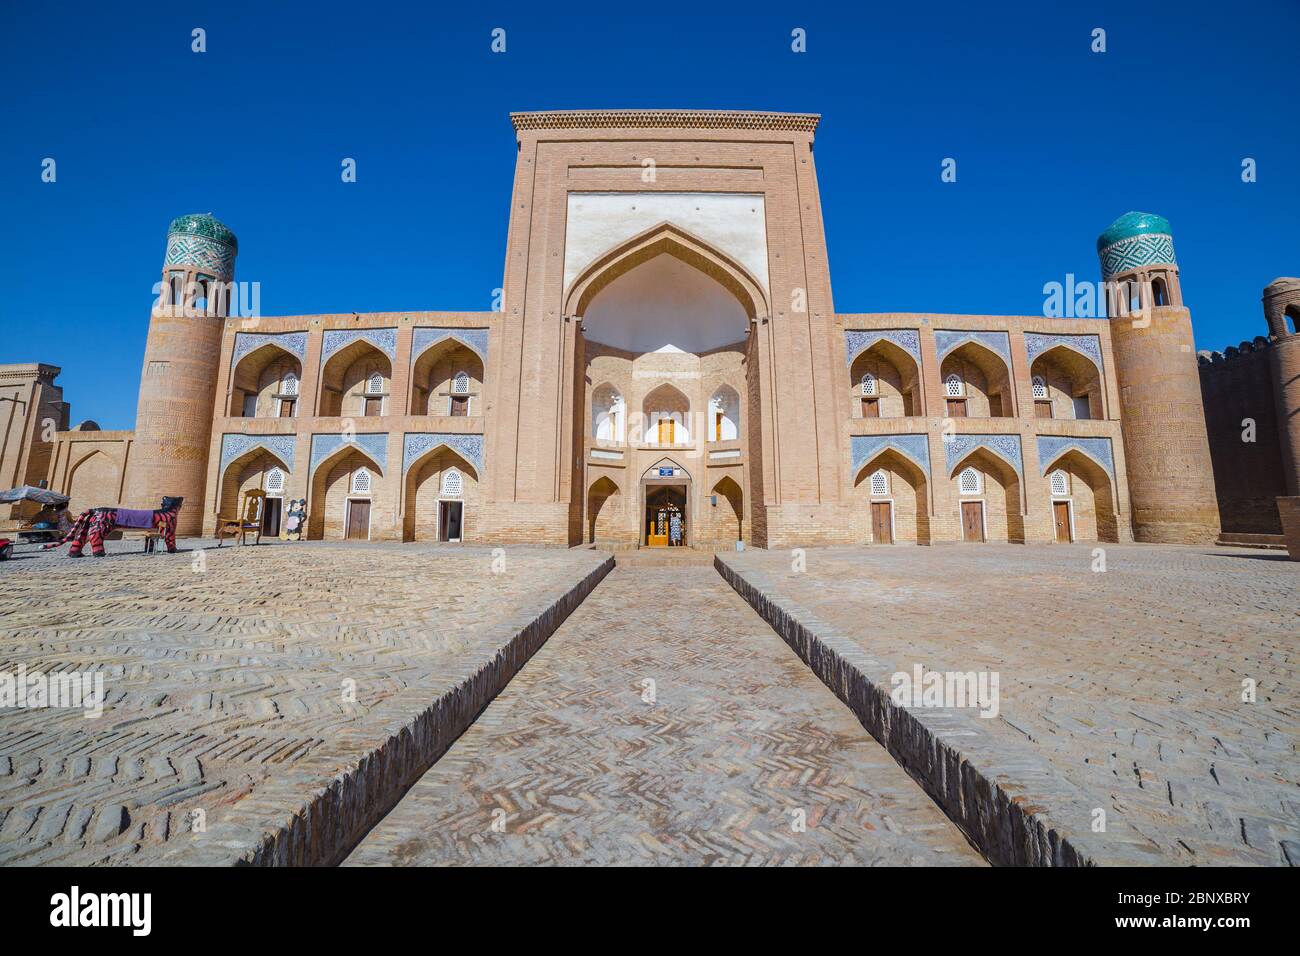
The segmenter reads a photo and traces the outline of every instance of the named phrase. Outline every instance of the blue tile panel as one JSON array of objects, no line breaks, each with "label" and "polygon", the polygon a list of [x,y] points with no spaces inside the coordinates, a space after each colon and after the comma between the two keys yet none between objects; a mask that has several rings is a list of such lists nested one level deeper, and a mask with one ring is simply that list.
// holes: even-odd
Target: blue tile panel
[{"label": "blue tile panel", "polygon": [[940,361],[949,353],[967,342],[976,342],[986,347],[1002,357],[1010,368],[1011,354],[1008,333],[1000,331],[969,331],[935,330],[935,338],[938,357]]},{"label": "blue tile panel", "polygon": [[1102,437],[1037,436],[1037,448],[1040,465],[1044,474],[1052,463],[1062,454],[1072,449],[1078,449],[1104,466],[1114,484],[1115,472],[1111,439]]},{"label": "blue tile panel", "polygon": [[307,341],[307,331],[280,333],[251,333],[237,332],[232,357],[232,366],[236,364],[245,356],[266,344],[273,344],[292,354],[301,361],[305,356]]},{"label": "blue tile panel", "polygon": [[455,339],[477,353],[486,364],[488,353],[489,330],[485,328],[442,328],[418,327],[413,330],[412,362],[429,348],[449,338]]},{"label": "blue tile panel", "polygon": [[900,434],[888,435],[851,436],[851,474],[856,475],[864,465],[885,449],[892,449],[915,463],[929,479],[930,471],[929,443],[927,434]]},{"label": "blue tile panel", "polygon": [[251,435],[240,433],[227,433],[222,436],[220,471],[223,474],[230,463],[252,449],[258,447],[264,448],[279,459],[287,472],[291,472],[294,464],[296,445],[296,435]]},{"label": "blue tile panel", "polygon": [[358,340],[365,340],[386,354],[391,359],[395,358],[397,328],[370,329],[328,330],[323,333],[322,363],[326,361],[336,352]]},{"label": "blue tile panel", "polygon": [[956,466],[975,449],[982,447],[1007,462],[1023,477],[1023,461],[1020,435],[1012,434],[953,434],[944,436],[944,443],[947,474],[951,476]]},{"label": "blue tile panel", "polygon": [[1038,356],[1058,345],[1069,347],[1091,359],[1100,373],[1102,366],[1102,357],[1099,336],[1088,334],[1050,334],[1026,332],[1024,336],[1029,361],[1031,365]]},{"label": "blue tile panel", "polygon": [[481,479],[483,468],[483,446],[484,438],[483,434],[445,433],[406,433],[404,437],[403,458],[403,474],[421,456],[434,447],[444,445],[473,465]]},{"label": "blue tile panel", "polygon": [[382,474],[387,462],[388,433],[340,434],[314,434],[312,438],[310,462],[310,473],[314,473],[323,460],[345,445],[353,445],[371,458]]},{"label": "blue tile panel", "polygon": [[921,357],[918,331],[913,329],[892,329],[888,330],[847,330],[845,334],[846,362],[850,366],[861,353],[876,343],[883,340],[891,342],[910,354],[920,367]]}]

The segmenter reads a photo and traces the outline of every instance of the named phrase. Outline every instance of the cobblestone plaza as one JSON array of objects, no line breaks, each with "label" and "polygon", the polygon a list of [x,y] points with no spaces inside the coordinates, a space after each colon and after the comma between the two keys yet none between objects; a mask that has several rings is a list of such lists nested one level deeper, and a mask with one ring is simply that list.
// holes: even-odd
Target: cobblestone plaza
[{"label": "cobblestone plaza", "polygon": [[[102,717],[51,708],[0,711],[0,864],[230,863],[467,864],[832,864],[977,865],[995,857],[919,769],[869,733],[838,687],[828,687],[703,554],[607,554],[590,550],[305,543],[215,550],[191,539],[178,555],[144,555],[120,544],[102,561],[23,553],[0,567],[0,670],[102,672],[107,694]],[[877,682],[913,668],[998,673],[1001,693],[996,718],[969,717],[981,738],[946,737],[998,789],[1027,795],[1038,818],[1077,840],[1095,862],[1288,865],[1300,860],[1297,802],[1296,565],[1269,551],[1142,545],[1106,545],[1102,572],[1093,545],[843,549],[727,554],[721,562],[816,631],[835,631],[873,657]],[[666,621],[659,611],[666,592],[683,612]],[[1107,832],[1091,832],[1092,809],[1105,809]]]}]

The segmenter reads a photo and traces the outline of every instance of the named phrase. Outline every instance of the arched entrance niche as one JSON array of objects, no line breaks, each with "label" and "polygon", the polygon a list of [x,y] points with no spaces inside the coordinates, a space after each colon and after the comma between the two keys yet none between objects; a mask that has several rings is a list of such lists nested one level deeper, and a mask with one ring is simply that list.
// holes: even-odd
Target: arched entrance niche
[{"label": "arched entrance niche", "polygon": [[[1077,448],[1068,450],[1047,465],[1044,472],[1052,508],[1056,508],[1058,502],[1067,502],[1072,529],[1071,539],[1078,541],[1118,542],[1119,517],[1116,511],[1114,485],[1106,468]],[[1064,472],[1066,485],[1064,495],[1054,493],[1050,479],[1056,471]]]},{"label": "arched entrance niche", "polygon": [[736,480],[727,474],[716,482],[711,492],[708,512],[710,516],[710,534],[712,546],[719,550],[733,550],[736,541],[743,540],[744,529],[743,490]]},{"label": "arched entrance niche", "polygon": [[302,369],[301,362],[292,353],[273,343],[266,343],[247,354],[236,364],[231,380],[229,415],[233,417],[293,417],[297,416]]},{"label": "arched entrance niche", "polygon": [[920,371],[914,358],[895,343],[881,338],[855,358],[850,368],[852,416],[856,418],[893,418],[920,415]]},{"label": "arched entrance niche", "polygon": [[463,542],[475,540],[479,517],[480,490],[478,473],[472,464],[444,444],[430,449],[410,464],[406,472],[404,494],[403,541]]},{"label": "arched entrance niche", "polygon": [[78,461],[70,471],[66,493],[69,497],[68,512],[73,518],[90,508],[112,505],[118,500],[121,481],[120,471],[116,462],[102,450],[94,450]]},{"label": "arched entrance niche", "polygon": [[1066,419],[1100,419],[1104,417],[1103,395],[1100,372],[1090,359],[1068,346],[1058,344],[1035,358],[1031,366],[1031,384],[1035,416],[1041,418]]},{"label": "arched entrance niche", "polygon": [[368,341],[358,338],[331,356],[322,369],[320,390],[319,415],[323,417],[377,417],[389,413],[388,406],[391,396],[392,370],[388,355]]},{"label": "arched entrance niche", "polygon": [[623,537],[620,533],[620,521],[624,507],[618,485],[609,476],[601,476],[590,487],[587,497],[587,542],[592,543],[599,541],[611,541]]},{"label": "arched entrance niche", "polygon": [[[383,466],[353,442],[341,446],[318,464],[311,477],[307,508],[307,538],[314,540],[373,539],[379,537],[377,521],[384,477]],[[364,508],[368,518],[362,533],[358,530],[364,502],[369,502]]]},{"label": "arched entrance niche", "polygon": [[942,389],[946,404],[944,417],[1014,417],[1015,411],[1009,369],[1002,357],[979,342],[967,341],[947,354],[942,361],[940,369]]},{"label": "arched entrance niche", "polygon": [[679,519],[679,537],[676,546],[690,546],[694,543],[693,480],[689,472],[672,459],[664,458],[643,473],[640,483],[641,517],[640,543],[650,547],[674,547],[672,518],[675,511]]},{"label": "arched entrance niche", "polygon": [[[771,314],[763,288],[743,266],[705,241],[666,221],[620,244],[594,259],[573,281],[566,296],[564,313],[583,317],[587,337],[604,342],[634,352],[656,351],[655,337],[663,337],[670,343],[675,336],[700,337],[701,345],[693,348],[674,342],[680,350],[696,352],[706,351],[744,338],[748,321]],[[665,256],[714,281],[739,308],[742,320],[733,323],[734,313],[716,295],[712,288],[670,261],[655,261]],[[653,261],[656,265],[596,306],[596,299],[612,284]],[[708,297],[707,325],[703,328],[693,313],[698,307],[694,299],[702,294]],[[636,328],[643,323],[645,309],[658,321],[658,330]],[[650,331],[652,338],[640,343],[634,340],[640,331]],[[674,307],[686,306],[684,313]]]},{"label": "arched entrance niche", "polygon": [[[958,502],[957,540],[978,540],[962,533],[965,527],[964,519],[977,503],[980,507],[982,540],[993,542],[1008,542],[1023,543],[1025,539],[1024,518],[1021,509],[1021,491],[1019,474],[1007,461],[980,446],[964,457],[954,465],[949,475],[951,499]],[[965,485],[965,479],[968,474],[977,479],[973,488]]]},{"label": "arched entrance niche", "polygon": [[926,474],[916,463],[893,448],[886,448],[866,462],[858,472],[854,483],[853,532],[856,540],[875,544],[892,543],[931,544],[931,535]]},{"label": "arched entrance niche", "polygon": [[222,473],[218,495],[218,515],[223,516],[243,515],[240,509],[242,495],[249,490],[269,491],[267,484],[268,477],[274,469],[286,475],[290,472],[292,462],[286,462],[262,446],[254,446],[242,455],[230,461]]},{"label": "arched entrance niche", "polygon": [[409,415],[459,416],[481,416],[484,379],[484,364],[478,353],[452,336],[432,345],[417,357],[412,368]]}]

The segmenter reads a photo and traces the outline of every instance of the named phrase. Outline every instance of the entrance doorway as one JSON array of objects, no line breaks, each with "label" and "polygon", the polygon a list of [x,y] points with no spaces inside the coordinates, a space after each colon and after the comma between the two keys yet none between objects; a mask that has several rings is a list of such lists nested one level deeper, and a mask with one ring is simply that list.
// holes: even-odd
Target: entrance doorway
[{"label": "entrance doorway", "polygon": [[262,534],[271,537],[279,536],[280,529],[283,499],[269,497],[264,499],[264,503],[262,519]]},{"label": "entrance doorway", "polygon": [[687,540],[686,489],[685,485],[664,485],[647,487],[645,514],[646,544],[650,547],[685,547]]},{"label": "entrance doorway", "polygon": [[369,540],[369,534],[371,501],[367,499],[348,499],[347,506],[346,539],[353,540]]},{"label": "entrance doorway", "polygon": [[871,502],[872,542],[876,544],[893,544],[892,502]]},{"label": "entrance doorway", "polygon": [[981,542],[985,541],[983,514],[983,501],[963,501],[961,505],[961,511],[963,535],[963,540],[970,542]]},{"label": "entrance doorway", "polygon": [[458,501],[440,501],[439,506],[439,541],[446,542],[460,542],[462,538],[463,503]]},{"label": "entrance doorway", "polygon": [[1070,506],[1068,501],[1053,501],[1053,509],[1055,529],[1055,540],[1059,543],[1069,543],[1073,541],[1070,517]]}]

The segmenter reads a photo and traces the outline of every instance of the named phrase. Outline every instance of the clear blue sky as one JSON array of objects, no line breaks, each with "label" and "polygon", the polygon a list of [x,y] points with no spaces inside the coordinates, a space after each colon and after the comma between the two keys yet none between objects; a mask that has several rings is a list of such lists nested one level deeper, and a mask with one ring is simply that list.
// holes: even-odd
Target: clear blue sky
[{"label": "clear blue sky", "polygon": [[[334,3],[30,4],[2,0],[0,23],[0,362],[43,361],[58,365],[75,421],[91,417],[107,428],[132,428],[153,282],[158,279],[168,221],[178,214],[210,210],[240,237],[237,278],[262,282],[262,314],[488,308],[501,276],[515,152],[509,110],[676,106],[821,112],[816,152],[837,310],[1039,314],[1045,281],[1097,277],[1094,237],[1118,215],[1134,208],[1169,217],[1200,348],[1221,348],[1263,332],[1259,293],[1275,276],[1300,274],[1300,73],[1295,60],[1300,8],[1294,0],[1023,4],[921,3],[868,6],[745,3],[723,12],[710,4],[539,5]],[[358,160],[358,183],[340,182],[341,158]],[[958,183],[939,181],[944,156],[958,159]],[[507,54],[490,53],[490,30],[507,29]],[[1108,53],[1090,53],[1092,28],[1106,28]],[[1258,160],[1258,183],[1241,183],[1242,158]],[[208,53],[192,54],[190,31],[206,28]],[[808,52],[790,52],[792,28],[807,29]],[[44,157],[57,159],[58,183],[39,181]]]}]

